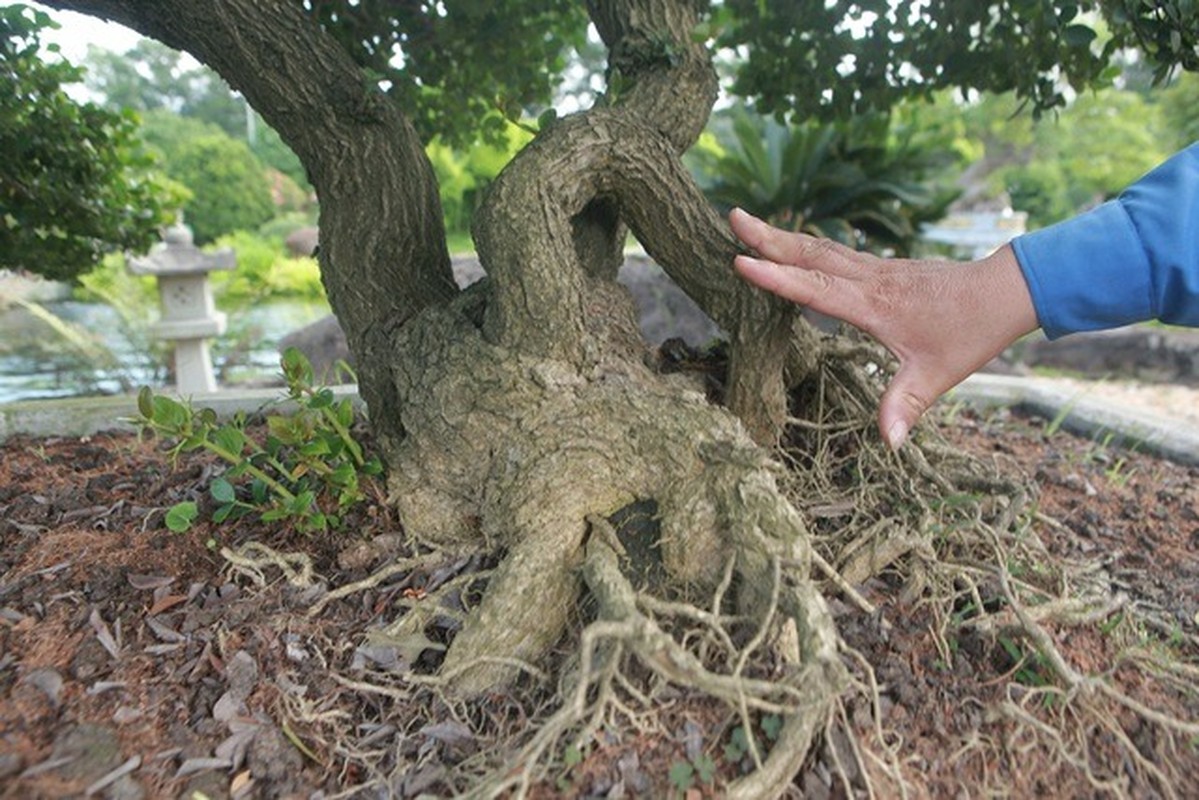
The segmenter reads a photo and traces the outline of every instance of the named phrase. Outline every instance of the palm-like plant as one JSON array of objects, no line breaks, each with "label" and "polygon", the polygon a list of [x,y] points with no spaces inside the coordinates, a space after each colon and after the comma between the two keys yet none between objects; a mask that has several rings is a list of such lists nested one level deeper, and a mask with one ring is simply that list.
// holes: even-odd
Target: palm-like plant
[{"label": "palm-like plant", "polygon": [[730,112],[723,143],[697,148],[691,162],[710,200],[723,210],[738,206],[781,227],[832,239],[855,248],[904,254],[910,251],[922,223],[939,218],[957,194],[937,186],[929,179],[938,161],[930,148],[917,145],[911,136],[895,137],[885,116],[864,116],[841,124],[810,123],[789,127],[739,108]]}]

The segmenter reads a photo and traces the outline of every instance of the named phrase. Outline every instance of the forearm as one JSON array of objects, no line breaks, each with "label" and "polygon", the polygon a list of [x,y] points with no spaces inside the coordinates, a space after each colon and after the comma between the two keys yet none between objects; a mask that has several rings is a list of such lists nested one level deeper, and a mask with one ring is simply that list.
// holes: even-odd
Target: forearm
[{"label": "forearm", "polygon": [[1199,142],[1179,153],[1127,189],[1120,197],[1073,219],[1015,239],[1012,245],[1027,283],[1041,327],[1051,339],[1077,331],[1104,329],[1151,319],[1186,325],[1199,325]]}]

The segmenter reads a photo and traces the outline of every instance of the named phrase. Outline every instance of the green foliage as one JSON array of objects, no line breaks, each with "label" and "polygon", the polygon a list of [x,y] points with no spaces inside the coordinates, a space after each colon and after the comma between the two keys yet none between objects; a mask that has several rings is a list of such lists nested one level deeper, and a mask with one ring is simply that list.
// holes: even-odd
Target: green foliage
[{"label": "green foliage", "polygon": [[[1014,207],[1029,210],[1031,221],[1039,225],[1049,224],[1114,195],[1169,156],[1171,150],[1163,145],[1163,129],[1158,106],[1150,103],[1137,93],[1110,89],[1081,95],[1054,119],[1043,121],[1034,128],[1031,159],[1026,165],[1000,173],[1009,185]],[[1037,195],[1026,195],[1023,202],[1017,202],[1021,182],[1040,172],[1042,196],[1060,206],[1054,215],[1041,215],[1031,202],[1038,199]]]},{"label": "green foliage", "polygon": [[447,231],[451,234],[469,232],[472,215],[481,201],[483,191],[505,166],[534,136],[525,128],[505,121],[496,114],[488,114],[489,118],[499,120],[503,128],[503,137],[489,141],[478,141],[463,150],[456,150],[445,144],[441,138],[436,138],[425,147],[437,176]]},{"label": "green foliage", "polygon": [[275,209],[262,165],[244,143],[220,134],[212,134],[181,142],[167,160],[167,169],[172,178],[182,183],[192,191],[194,197],[184,206],[185,218],[192,229],[198,244],[209,243],[224,234],[239,230],[256,228],[273,217]]},{"label": "green foliage", "polygon": [[[452,147],[464,147],[475,141],[480,131],[489,142],[504,138],[505,120],[518,121],[533,107],[546,105],[566,65],[569,49],[585,47],[587,22],[583,4],[569,0],[459,0],[453,3],[364,3],[353,0],[313,0],[305,6],[334,35],[373,80],[387,87],[388,92],[407,112],[425,142],[437,136]],[[379,46],[379,42],[396,43],[404,56],[397,60],[391,46]]]},{"label": "green foliage", "polygon": [[307,187],[306,176],[298,158],[282,141],[277,132],[264,123],[256,112],[248,109],[243,98],[234,94],[225,81],[205,66],[188,67],[183,60],[183,54],[151,39],[143,39],[127,51],[119,54],[103,48],[90,47],[84,64],[87,71],[85,82],[89,90],[104,98],[105,107],[118,111],[126,109],[141,112],[166,111],[184,118],[205,122],[218,128],[230,137],[246,141],[263,164],[286,175],[302,187]]},{"label": "green foliage", "polygon": [[1189,73],[1183,75],[1161,95],[1160,105],[1168,133],[1172,140],[1169,149],[1177,150],[1199,141],[1199,75]]},{"label": "green foliage", "polygon": [[225,308],[243,307],[271,298],[294,298],[318,301],[325,299],[317,261],[309,257],[294,258],[288,256],[281,239],[265,237],[245,231],[239,231],[221,237],[213,244],[213,248],[232,248],[237,256],[237,267],[233,270],[213,273],[210,278],[219,303]]},{"label": "green foliage", "polygon": [[265,169],[244,142],[229,137],[217,125],[159,109],[144,114],[142,129],[146,142],[159,156],[165,172],[174,180],[187,187],[193,196],[183,207],[187,224],[192,228],[197,243],[204,244],[233,231],[255,229],[274,217],[275,209]]},{"label": "green foliage", "polygon": [[727,0],[712,10],[711,21],[719,47],[743,48],[749,54],[737,72],[733,93],[754,99],[765,113],[843,118],[889,108],[907,97],[931,97],[944,88],[1001,93],[1010,91],[1037,113],[1065,105],[1064,83],[1075,89],[1106,85],[1112,80],[1111,59],[1125,46],[1140,46],[1155,62],[1159,81],[1177,67],[1199,69],[1199,19],[1192,0],[1094,0],[1087,2],[1020,1],[944,2],[893,5],[889,0],[840,0],[818,3],[801,0]]},{"label": "green foliage", "polygon": [[27,269],[52,279],[70,280],[96,265],[105,253],[120,249],[145,250],[155,241],[158,227],[168,222],[179,198],[174,189],[153,177],[154,160],[140,152],[135,118],[109,112],[89,103],[76,103],[62,87],[79,81],[82,72],[64,61],[43,61],[39,55],[40,31],[54,25],[44,13],[16,5],[0,7],[0,160],[0,267]]},{"label": "green foliage", "polygon": [[[208,490],[215,507],[211,519],[218,524],[254,513],[263,522],[288,521],[304,532],[321,531],[339,527],[346,509],[363,498],[362,479],[382,474],[382,467],[377,458],[368,458],[351,431],[355,416],[349,398],[337,401],[331,389],[314,386],[312,365],[293,347],[284,353],[281,362],[288,398],[298,406],[294,414],[267,416],[267,433],[261,444],[248,434],[243,419],[221,424],[212,408],[196,410],[187,404],[142,388],[138,398],[139,423],[142,428],[175,441],[170,454],[176,459],[185,452],[205,450],[224,460],[231,468],[212,483]],[[166,524],[173,530],[187,530],[200,514],[195,502],[179,503],[167,512]]]},{"label": "green foliage", "polygon": [[927,180],[937,162],[932,152],[911,136],[894,137],[887,116],[873,115],[842,123],[808,123],[790,127],[739,109],[731,115],[731,130],[719,146],[706,139],[692,157],[698,171],[698,179],[713,202],[726,209],[737,205],[781,227],[827,237],[859,249],[910,251],[922,222],[939,217],[954,195]]}]

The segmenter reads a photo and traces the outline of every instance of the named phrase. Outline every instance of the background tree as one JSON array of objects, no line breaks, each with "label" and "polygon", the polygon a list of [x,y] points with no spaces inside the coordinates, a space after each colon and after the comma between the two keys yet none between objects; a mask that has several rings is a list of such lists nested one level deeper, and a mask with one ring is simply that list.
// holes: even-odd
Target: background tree
[{"label": "background tree", "polygon": [[[282,172],[302,187],[308,185],[302,165],[273,129],[237,95],[219,75],[204,66],[189,65],[181,52],[151,39],[143,39],[123,54],[91,45],[84,63],[86,87],[99,97],[104,106],[115,111],[161,112],[153,115],[161,120],[165,112],[214,125],[231,138],[245,142],[264,165]],[[157,143],[162,150],[164,143],[160,136]]]},{"label": "background tree", "polygon": [[[822,338],[798,321],[796,309],[738,282],[729,266],[739,246],[692,180],[680,157],[701,133],[719,89],[708,44],[752,45],[735,87],[783,116],[883,110],[900,97],[948,87],[1012,91],[1040,110],[1061,104],[1058,77],[1080,85],[1102,79],[1108,57],[1073,3],[924,3],[902,16],[887,3],[654,0],[589,0],[585,9],[608,50],[607,91],[593,108],[557,120],[544,115],[539,134],[495,180],[473,221],[474,242],[489,279],[461,292],[452,279],[436,182],[423,145],[433,135],[470,140],[477,125],[499,134],[494,108],[513,119],[546,100],[564,65],[564,47],[585,34],[583,6],[566,0],[387,4],[329,0],[260,3],[255,0],[52,0],[50,4],[112,18],[199,58],[244,95],[300,157],[320,198],[321,268],[329,299],[347,334],[396,507],[430,567],[446,554],[485,549],[499,562],[437,665],[444,686],[470,698],[534,674],[568,629],[581,590],[592,599],[578,669],[567,671],[570,701],[545,731],[531,731],[523,758],[535,759],[575,724],[585,724],[588,698],[610,699],[612,672],[631,658],[659,678],[701,689],[737,707],[783,711],[774,747],[754,772],[727,787],[727,797],[769,797],[799,769],[844,680],[831,619],[809,576],[813,540],[806,521],[782,495],[766,449],[786,434],[795,466],[796,498],[817,492],[831,474],[893,487],[893,497],[854,500],[853,547],[834,558],[852,585],[931,541],[929,493],[954,492],[956,479],[992,491],[976,470],[938,474],[916,446],[893,457],[867,428],[878,388],[852,355],[869,351]],[[729,369],[717,402],[648,363],[629,299],[614,281],[629,229],[670,276],[729,333]],[[429,651],[426,627],[455,589],[446,589],[395,621],[385,635]],[[1154,32],[1155,19],[1131,2],[1104,4],[1119,39]],[[668,634],[668,617],[712,627],[707,662]],[[655,509],[651,529],[626,545],[610,517],[639,503]],[[1165,59],[1186,60],[1196,38],[1184,28],[1182,46],[1162,49]],[[653,604],[654,597],[699,600],[706,608]],[[510,765],[500,762],[496,781],[514,780]]]},{"label": "background tree", "polygon": [[271,219],[276,213],[266,170],[244,142],[230,137],[214,125],[159,109],[148,113],[144,118],[143,129],[147,144],[161,154],[162,167],[170,177],[188,188],[193,196],[183,205],[187,224],[192,228],[198,243],[207,243],[222,235],[239,230],[252,230]]},{"label": "background tree", "polygon": [[706,195],[725,213],[738,206],[782,228],[828,238],[857,249],[903,255],[911,254],[922,222],[938,219],[958,193],[943,179],[939,186],[934,177],[945,173],[948,159],[933,139],[926,141],[913,128],[892,127],[890,115],[868,114],[848,121],[825,123],[814,121],[790,126],[737,109],[725,117],[727,134],[702,140],[689,156]]},{"label": "background tree", "polygon": [[39,55],[40,31],[54,25],[45,14],[19,6],[0,7],[0,150],[4,155],[0,162],[0,267],[26,269],[53,279],[68,280],[96,265],[105,253],[120,249],[145,250],[156,240],[158,227],[171,219],[180,196],[152,176],[155,161],[141,153],[135,118],[110,112],[90,103],[75,103],[62,88],[81,79],[81,71],[64,61],[46,62]]}]

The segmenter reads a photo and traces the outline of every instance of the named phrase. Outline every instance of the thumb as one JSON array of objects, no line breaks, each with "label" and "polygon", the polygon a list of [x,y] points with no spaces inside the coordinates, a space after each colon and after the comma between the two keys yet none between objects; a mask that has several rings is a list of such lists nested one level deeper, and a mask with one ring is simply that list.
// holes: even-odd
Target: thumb
[{"label": "thumb", "polygon": [[922,415],[941,394],[934,387],[938,384],[914,365],[902,365],[885,390],[880,403],[879,418],[879,427],[884,439],[893,450],[897,450],[906,440],[911,430]]}]

